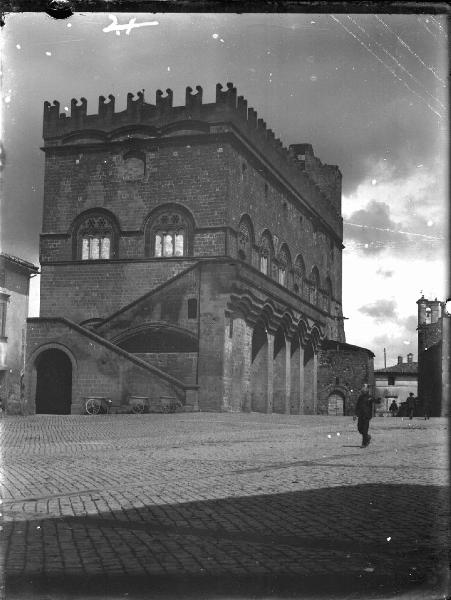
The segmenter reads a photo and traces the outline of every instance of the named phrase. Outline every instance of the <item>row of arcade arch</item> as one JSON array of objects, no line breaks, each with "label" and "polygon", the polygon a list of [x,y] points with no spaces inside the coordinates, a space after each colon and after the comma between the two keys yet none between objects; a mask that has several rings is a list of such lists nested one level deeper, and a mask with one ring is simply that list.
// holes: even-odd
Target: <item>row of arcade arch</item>
[{"label": "row of arcade arch", "polygon": [[[243,214],[240,220],[238,232],[238,257],[242,260],[254,265],[265,275],[273,279],[283,286],[289,289],[309,302],[328,312],[331,312],[331,303],[335,297],[331,279],[329,275],[322,281],[318,267],[314,264],[308,274],[303,258],[298,248],[293,256],[286,242],[281,243],[276,252],[274,239],[269,229],[264,229],[257,240],[250,215]],[[334,245],[332,241],[329,245],[329,251],[332,257]]]},{"label": "row of arcade arch", "polygon": [[247,295],[239,298],[233,296],[229,306],[232,310],[228,313],[228,333],[226,337],[224,365],[224,409],[235,411],[272,412],[284,414],[313,414],[317,413],[318,393],[317,389],[318,369],[318,352],[324,335],[318,325],[309,325],[308,319],[296,319],[290,313],[277,314],[269,303],[261,306]]}]

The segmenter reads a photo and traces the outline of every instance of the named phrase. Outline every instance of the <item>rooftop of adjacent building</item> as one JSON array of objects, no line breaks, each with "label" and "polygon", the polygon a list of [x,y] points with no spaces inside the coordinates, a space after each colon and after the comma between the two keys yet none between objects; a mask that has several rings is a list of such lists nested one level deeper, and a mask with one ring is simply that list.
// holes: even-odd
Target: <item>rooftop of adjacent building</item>
[{"label": "rooftop of adjacent building", "polygon": [[3,259],[6,263],[12,265],[26,269],[31,273],[38,273],[39,268],[30,262],[10,254],[4,252],[0,252],[0,261]]},{"label": "rooftop of adjacent building", "polygon": [[353,345],[346,342],[341,342],[333,340],[324,340],[321,345],[322,349],[334,350],[333,349],[344,351],[342,350],[349,350],[353,351],[358,350],[366,352],[370,357],[375,357],[374,353],[370,350],[366,348],[359,346]]},{"label": "rooftop of adjacent building", "polygon": [[377,374],[382,374],[386,373],[391,374],[410,374],[415,375],[418,371],[418,362],[413,362],[413,354],[409,353],[407,356],[407,362],[404,362],[402,356],[398,356],[398,361],[396,365],[391,366],[375,370],[374,373]]}]

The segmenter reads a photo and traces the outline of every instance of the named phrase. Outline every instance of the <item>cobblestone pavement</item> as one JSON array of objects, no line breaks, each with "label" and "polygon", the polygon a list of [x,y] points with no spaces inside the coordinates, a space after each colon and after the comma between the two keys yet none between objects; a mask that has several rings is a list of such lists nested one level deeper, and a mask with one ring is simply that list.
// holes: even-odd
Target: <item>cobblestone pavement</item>
[{"label": "cobblestone pavement", "polygon": [[97,598],[406,598],[443,599],[449,516],[448,505],[447,421],[443,419],[419,420],[376,418],[371,422],[372,444],[363,450],[352,418],[247,414],[179,414],[167,415],[132,415],[8,417],[0,421],[1,448],[2,550],[7,598]]}]

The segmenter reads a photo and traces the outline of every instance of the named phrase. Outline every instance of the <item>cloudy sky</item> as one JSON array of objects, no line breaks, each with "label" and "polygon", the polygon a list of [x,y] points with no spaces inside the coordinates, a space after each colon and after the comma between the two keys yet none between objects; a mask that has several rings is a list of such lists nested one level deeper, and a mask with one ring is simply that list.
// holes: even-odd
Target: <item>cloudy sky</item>
[{"label": "cloudy sky", "polygon": [[[112,21],[107,14],[91,13],[73,15],[69,20],[57,21],[43,13],[6,14],[2,52],[2,137],[6,153],[3,181],[1,224],[2,250],[37,263],[43,192],[42,114],[44,101],[60,100],[62,110],[70,105],[70,99],[84,96],[88,101],[88,114],[97,111],[98,95],[115,94],[117,110],[124,110],[126,93],[144,89],[147,102],[154,102],[156,89],[173,89],[175,106],[184,103],[185,86],[202,85],[205,103],[214,101],[215,84],[231,81],[285,144],[309,142],[323,162],[338,165],[343,173],[344,254],[343,303],[347,341],[374,350],[376,367],[383,367],[383,348],[387,348],[387,365],[396,364],[396,356],[412,352],[416,361],[416,301],[420,296],[444,298],[446,294],[448,139],[447,34],[445,17],[435,15],[171,14],[117,14],[118,24],[125,24],[134,17],[137,23],[154,23],[125,32],[103,31]],[[38,293],[34,283],[31,314],[38,314]]]}]

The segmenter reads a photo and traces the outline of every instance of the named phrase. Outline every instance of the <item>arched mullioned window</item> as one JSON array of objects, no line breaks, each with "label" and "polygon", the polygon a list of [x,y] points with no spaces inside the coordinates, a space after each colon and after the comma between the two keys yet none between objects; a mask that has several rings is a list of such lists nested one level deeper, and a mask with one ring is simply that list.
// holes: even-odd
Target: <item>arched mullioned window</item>
[{"label": "arched mullioned window", "polygon": [[146,227],[145,238],[145,244],[146,256],[158,258],[178,257],[187,256],[191,254],[193,223],[192,217],[187,210],[176,205],[169,205],[159,209],[152,217],[149,221]]},{"label": "arched mullioned window", "polygon": [[288,246],[285,244],[283,244],[278,255],[277,260],[277,267],[278,283],[284,286],[288,286],[288,280],[290,276],[291,270],[291,255]]},{"label": "arched mullioned window", "polygon": [[78,217],[74,226],[74,258],[80,260],[106,260],[117,257],[117,247],[118,229],[113,216],[106,211],[99,209],[82,214]]},{"label": "arched mullioned window", "polygon": [[303,289],[305,277],[305,265],[302,257],[299,253],[295,260],[294,267],[294,291],[302,296],[303,294]]},{"label": "arched mullioned window", "polygon": [[311,282],[310,295],[310,304],[317,304],[319,298],[320,278],[318,269],[315,265],[312,269],[310,278]]},{"label": "arched mullioned window", "polygon": [[238,235],[238,255],[240,259],[252,263],[252,250],[254,242],[253,229],[251,219],[247,215],[243,215],[241,219],[239,224]]},{"label": "arched mullioned window", "polygon": [[261,272],[268,276],[270,276],[273,258],[274,253],[272,239],[271,235],[267,229],[262,233],[259,250],[259,268]]}]

